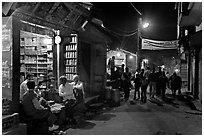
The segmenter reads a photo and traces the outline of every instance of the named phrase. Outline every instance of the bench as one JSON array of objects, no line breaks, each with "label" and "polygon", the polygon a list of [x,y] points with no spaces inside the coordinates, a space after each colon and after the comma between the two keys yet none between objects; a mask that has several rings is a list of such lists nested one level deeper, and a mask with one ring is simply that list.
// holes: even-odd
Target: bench
[{"label": "bench", "polygon": [[85,104],[87,104],[93,101],[98,99],[99,97],[99,95],[94,96],[85,98]]},{"label": "bench", "polygon": [[92,96],[92,97],[85,98],[85,104],[87,107],[89,112],[90,111],[96,110],[100,108],[105,104],[101,102],[96,102],[98,101],[99,95],[96,96]]},{"label": "bench", "polygon": [[27,134],[30,135],[45,135],[49,134],[48,128],[48,124],[47,119],[33,119],[30,117],[26,116],[24,111],[23,108],[22,104],[20,102],[20,114],[19,112],[20,123],[23,123],[27,125]]}]

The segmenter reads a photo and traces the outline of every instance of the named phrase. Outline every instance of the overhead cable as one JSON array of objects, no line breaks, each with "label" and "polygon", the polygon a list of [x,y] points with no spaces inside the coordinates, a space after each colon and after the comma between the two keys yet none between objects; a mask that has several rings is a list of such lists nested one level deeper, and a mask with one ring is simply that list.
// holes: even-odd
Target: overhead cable
[{"label": "overhead cable", "polygon": [[138,14],[142,16],[142,15],[139,11],[132,3],[131,1],[130,3],[131,5],[135,10]]}]

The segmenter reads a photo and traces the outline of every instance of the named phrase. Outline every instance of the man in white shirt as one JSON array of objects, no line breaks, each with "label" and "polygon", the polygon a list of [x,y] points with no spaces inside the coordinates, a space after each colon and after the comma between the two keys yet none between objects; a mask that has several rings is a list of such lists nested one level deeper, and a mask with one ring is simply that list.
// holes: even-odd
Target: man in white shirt
[{"label": "man in white shirt", "polygon": [[63,101],[70,100],[70,99],[74,99],[75,100],[76,99],[73,92],[73,84],[72,83],[68,83],[67,80],[68,79],[64,76],[61,76],[60,79],[61,85],[60,83],[59,90],[59,96],[63,98]]},{"label": "man in white shirt", "polygon": [[68,83],[67,80],[68,79],[64,76],[61,76],[60,79],[59,94],[59,96],[63,98],[63,101],[65,104],[66,118],[75,124],[76,122],[76,120],[74,120],[73,110],[73,106],[74,107],[76,103],[76,99],[73,91],[73,85],[72,83]]},{"label": "man in white shirt", "polygon": [[[74,75],[73,78],[73,82],[69,83],[67,82],[67,78],[65,76],[61,76],[60,79],[61,85],[59,87],[59,96],[63,97],[63,99],[65,103],[66,115],[70,120],[75,121],[74,118],[74,111],[84,111],[86,109],[84,103],[84,90],[83,83],[79,80],[79,76],[78,75]],[[75,110],[74,108],[75,106]],[[73,122],[75,123],[77,122]]]},{"label": "man in white shirt", "polygon": [[27,86],[27,82],[33,80],[33,74],[29,73],[28,73],[26,77],[26,80],[21,83],[20,88],[20,101],[22,101],[23,97],[23,96],[28,90]]}]

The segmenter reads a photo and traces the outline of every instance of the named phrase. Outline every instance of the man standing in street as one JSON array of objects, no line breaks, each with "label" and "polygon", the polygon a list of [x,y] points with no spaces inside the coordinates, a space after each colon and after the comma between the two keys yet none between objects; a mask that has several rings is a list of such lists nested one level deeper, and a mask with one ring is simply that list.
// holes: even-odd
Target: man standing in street
[{"label": "man standing in street", "polygon": [[162,99],[164,100],[165,99],[165,95],[166,89],[168,83],[168,79],[165,74],[165,72],[163,72],[161,76],[159,78],[159,82],[162,95]]},{"label": "man standing in street", "polygon": [[171,85],[170,83],[171,86],[172,94],[175,99],[176,93],[177,89],[178,90],[178,94],[181,94],[181,92],[182,80],[180,76],[177,76],[177,75],[175,71],[172,76],[170,78],[170,80],[169,78]]},{"label": "man standing in street", "polygon": [[111,72],[111,81],[114,77],[115,67],[115,56],[112,56],[112,58],[108,64],[109,64]]},{"label": "man standing in street", "polygon": [[156,93],[157,97],[159,95],[161,95],[161,85],[159,81],[159,77],[162,76],[162,72],[161,67],[158,67],[158,72],[156,73],[157,77],[156,86]]},{"label": "man standing in street", "polygon": [[155,68],[153,68],[153,69],[149,76],[148,80],[149,80],[150,94],[150,98],[154,98],[156,87],[157,76],[155,72]]},{"label": "man standing in street", "polygon": [[150,68],[148,67],[146,67],[146,70],[144,72],[144,76],[148,79],[150,72]]}]

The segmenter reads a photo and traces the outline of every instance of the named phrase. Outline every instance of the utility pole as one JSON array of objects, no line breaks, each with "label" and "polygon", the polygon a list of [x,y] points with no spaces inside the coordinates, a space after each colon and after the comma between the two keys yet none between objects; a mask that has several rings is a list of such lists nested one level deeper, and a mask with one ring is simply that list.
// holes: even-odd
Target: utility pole
[{"label": "utility pole", "polygon": [[138,30],[137,41],[137,49],[136,56],[137,54],[136,59],[137,69],[140,69],[140,55],[141,45],[140,41],[141,35],[141,30],[142,18],[139,18],[138,26]]}]

